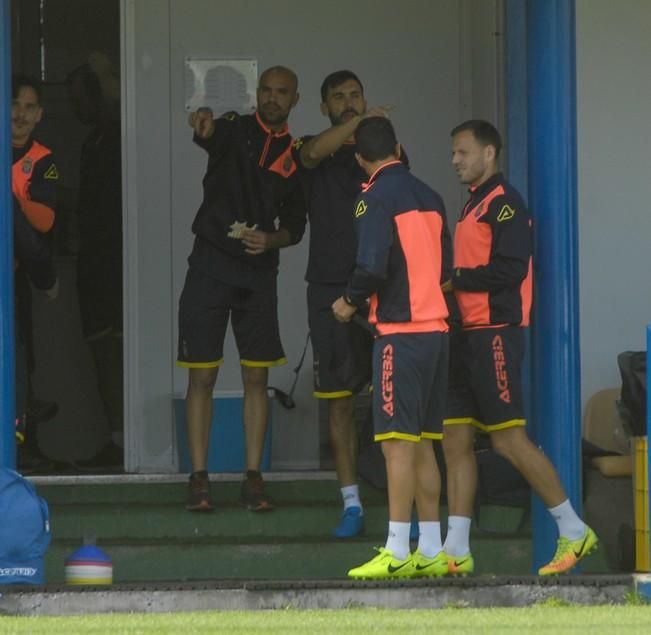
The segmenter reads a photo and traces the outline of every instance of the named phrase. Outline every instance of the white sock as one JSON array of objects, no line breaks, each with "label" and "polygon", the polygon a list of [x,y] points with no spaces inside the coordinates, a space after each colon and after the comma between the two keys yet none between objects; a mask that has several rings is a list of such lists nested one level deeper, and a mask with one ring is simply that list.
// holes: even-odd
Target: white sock
[{"label": "white sock", "polygon": [[419,521],[419,530],[418,549],[421,554],[428,558],[432,558],[438,554],[442,549],[440,521]]},{"label": "white sock", "polygon": [[448,519],[448,529],[443,549],[445,553],[451,556],[458,557],[464,556],[468,554],[470,550],[469,543],[469,538],[471,523],[471,518],[459,516],[450,516]]},{"label": "white sock", "polygon": [[585,532],[585,524],[578,516],[569,500],[569,498],[559,505],[548,510],[556,522],[559,530],[559,535],[573,541],[581,538]]},{"label": "white sock", "polygon": [[344,510],[354,506],[362,508],[361,501],[359,495],[359,486],[356,484],[348,486],[340,488],[344,506]]},{"label": "white sock", "polygon": [[410,522],[401,522],[389,521],[389,527],[387,540],[385,548],[391,551],[397,560],[405,560],[410,553],[409,549],[410,545],[409,542]]}]

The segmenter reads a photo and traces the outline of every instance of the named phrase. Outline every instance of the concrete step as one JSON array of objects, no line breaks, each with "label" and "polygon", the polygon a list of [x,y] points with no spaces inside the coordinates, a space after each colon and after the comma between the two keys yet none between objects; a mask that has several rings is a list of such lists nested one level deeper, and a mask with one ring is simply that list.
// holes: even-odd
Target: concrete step
[{"label": "concrete step", "polygon": [[[112,541],[98,541],[98,545],[112,558],[115,582],[226,579],[307,579],[344,578],[349,569],[366,561],[374,555],[373,547],[384,541],[359,540],[351,541],[331,541],[317,543],[296,541],[255,544],[228,544],[212,541],[162,541],[157,544],[139,543],[133,540],[129,545]],[[477,539],[472,546],[476,554],[482,554],[477,563],[477,573],[497,573],[506,570],[513,575],[530,573],[529,564],[531,556],[530,542],[527,538],[507,539]],[[46,558],[47,583],[64,582],[64,559],[79,545],[70,541],[58,541],[51,546]]]},{"label": "concrete step", "polygon": [[[62,483],[58,484],[51,481],[31,479],[36,485],[38,493],[52,505],[76,504],[105,505],[118,503],[169,504],[185,505],[188,490],[187,477],[179,475],[174,482],[146,481],[113,479],[109,480],[97,479],[93,482],[82,480],[61,479]],[[279,475],[270,474],[265,476],[266,490],[270,496],[281,504],[339,504],[340,498],[339,487],[335,479],[307,480],[299,477],[293,480],[275,480]],[[242,479],[241,475],[211,475],[211,493],[217,503],[235,504],[239,498]],[[361,482],[360,494],[365,504],[386,504],[386,493]],[[291,473],[281,475],[286,479],[291,479]]]},{"label": "concrete step", "polygon": [[[341,514],[340,504],[284,505],[271,512],[252,513],[235,504],[219,508],[212,513],[191,513],[186,511],[182,503],[169,504],[146,504],[64,505],[58,504],[49,506],[53,539],[79,539],[93,535],[100,539],[128,539],[133,536],[143,540],[176,539],[199,539],[210,537],[223,542],[241,543],[252,542],[286,541],[296,539],[311,541],[329,540]],[[474,528],[477,532],[503,534],[522,533],[521,523],[523,511],[517,508],[487,507],[482,509],[480,526]],[[383,539],[388,520],[388,511],[386,505],[365,505],[366,534]],[[442,527],[446,526],[447,512],[444,506],[441,511]]]}]

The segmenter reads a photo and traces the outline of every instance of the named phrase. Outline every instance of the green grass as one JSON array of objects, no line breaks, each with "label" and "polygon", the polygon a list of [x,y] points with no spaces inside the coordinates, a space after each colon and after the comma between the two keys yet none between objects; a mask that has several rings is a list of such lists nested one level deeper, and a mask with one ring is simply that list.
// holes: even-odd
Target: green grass
[{"label": "green grass", "polygon": [[179,613],[169,614],[124,614],[90,615],[75,617],[0,617],[0,631],[1,635],[16,634],[42,635],[121,634],[178,634],[189,635],[209,633],[248,634],[254,633],[277,634],[296,633],[315,634],[346,633],[363,634],[428,633],[460,635],[469,634],[476,635],[546,633],[560,635],[584,632],[592,635],[647,634],[651,632],[651,606],[634,606],[618,605],[594,607],[560,607],[538,606],[522,608],[413,610],[356,609],[305,611],[295,610]]}]

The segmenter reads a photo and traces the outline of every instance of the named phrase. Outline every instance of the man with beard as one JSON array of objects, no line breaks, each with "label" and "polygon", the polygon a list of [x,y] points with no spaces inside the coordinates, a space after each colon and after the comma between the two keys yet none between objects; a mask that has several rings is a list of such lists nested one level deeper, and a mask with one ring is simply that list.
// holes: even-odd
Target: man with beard
[{"label": "man with beard", "polygon": [[343,514],[334,532],[336,538],[351,538],[363,532],[364,521],[357,480],[357,435],[354,422],[355,399],[352,387],[344,383],[330,370],[337,329],[343,327],[337,324],[332,313],[331,305],[342,293],[355,264],[357,245],[354,223],[353,205],[367,176],[356,160],[354,134],[360,121],[369,115],[386,115],[385,109],[375,108],[368,112],[362,83],[354,73],[348,70],[341,70],[326,76],[321,87],[321,113],[330,119],[332,126],[316,136],[297,139],[295,143],[302,166],[308,170],[310,238],[309,260],[306,274],[308,315],[314,362],[314,397],[328,400],[330,440],[337,475],[340,485],[344,508]]},{"label": "man with beard", "polygon": [[486,120],[468,120],[452,129],[452,163],[461,183],[469,186],[469,198],[457,222],[454,241],[454,271],[442,287],[445,292],[454,291],[464,329],[452,339],[450,373],[443,443],[447,468],[448,528],[444,549],[447,556],[449,574],[473,573],[474,562],[469,543],[471,520],[477,482],[477,468],[473,447],[475,431],[488,433],[494,451],[507,459],[522,475],[540,497],[557,524],[559,535],[556,551],[551,561],[538,570],[540,576],[556,575],[570,570],[597,545],[598,538],[576,513],[551,462],[529,438],[526,429],[521,378],[525,330],[529,326],[533,278],[532,221],[521,196],[498,170],[498,160],[502,144],[499,132]]},{"label": "man with beard", "polygon": [[[19,455],[19,465],[22,472],[51,467],[48,459],[41,453],[37,439],[38,424],[54,417],[58,409],[57,403],[39,400],[33,394],[31,378],[35,365],[33,340],[32,295],[30,280],[34,283],[34,277],[28,263],[35,261],[27,249],[21,251],[22,237],[26,238],[25,244],[36,244],[38,253],[48,255],[43,259],[50,275],[46,285],[56,280],[50,254],[49,235],[55,220],[56,192],[59,176],[52,151],[34,139],[33,133],[43,114],[40,85],[32,78],[22,75],[13,75],[12,80],[12,189],[14,197],[14,210],[18,209],[23,213],[16,218],[16,247],[18,266],[15,273],[15,294],[18,338],[23,343],[27,372],[22,375],[26,380],[26,441]],[[52,287],[52,297],[56,296],[57,288]]]},{"label": "man with beard", "polygon": [[286,363],[278,329],[276,284],[279,249],[299,242],[305,230],[305,206],[287,125],[288,114],[298,101],[297,76],[288,68],[276,66],[263,71],[257,89],[257,112],[251,115],[240,115],[230,111],[217,120],[206,107],[190,114],[189,123],[194,131],[194,142],[208,153],[208,166],[203,180],[204,198],[191,228],[196,235],[179,307],[178,365],[190,369],[186,405],[188,437],[192,468],[188,506],[189,511],[210,511],[215,508],[210,496],[207,466],[207,456],[212,414],[212,394],[223,357],[224,336],[230,316],[240,358],[244,391],[243,418],[246,441],[246,476],[242,484],[241,503],[251,511],[266,511],[274,508],[265,493],[260,470],[268,417],[267,388],[268,368]]}]

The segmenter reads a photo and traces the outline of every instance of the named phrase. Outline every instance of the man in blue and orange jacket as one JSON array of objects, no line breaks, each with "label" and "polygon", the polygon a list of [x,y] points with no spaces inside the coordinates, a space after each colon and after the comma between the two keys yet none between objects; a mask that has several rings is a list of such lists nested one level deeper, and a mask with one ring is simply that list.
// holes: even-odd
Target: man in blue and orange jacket
[{"label": "man in blue and orange jacket", "polygon": [[475,430],[488,433],[494,450],[509,460],[541,498],[558,524],[560,538],[555,555],[549,563],[538,570],[540,575],[558,574],[571,569],[597,542],[596,535],[576,514],[550,461],[530,440],[525,429],[521,375],[524,346],[524,329],[528,326],[532,299],[532,222],[522,198],[498,170],[497,163],[502,143],[498,131],[487,121],[469,120],[452,129],[452,163],[461,182],[468,185],[470,197],[462,211],[455,230],[453,274],[443,287],[444,291],[454,291],[461,317],[462,330],[451,338],[451,364],[443,443],[446,461],[449,523],[444,549],[450,574],[465,574],[473,571],[474,562],[469,545],[469,533],[477,480],[477,468],[473,451]]},{"label": "man in blue and orange jacket", "polygon": [[[390,121],[385,117],[370,117],[360,122],[355,133],[358,161],[370,178],[356,202],[354,210],[358,240],[356,264],[342,297],[333,304],[334,316],[341,321],[349,321],[357,310],[370,303],[369,320],[378,331],[373,350],[373,413],[375,440],[381,443],[387,470],[389,498],[389,525],[387,542],[376,557],[348,572],[349,577],[376,579],[438,576],[447,573],[447,559],[442,550],[439,515],[440,476],[431,440],[441,437],[448,364],[447,307],[440,283],[448,274],[446,263],[449,259],[449,238],[443,201],[439,195],[410,173],[400,161],[400,148]],[[418,513],[420,534],[416,551],[410,555],[411,512],[415,501]]]},{"label": "man in blue and orange jacket", "polygon": [[57,188],[59,175],[52,151],[34,138],[33,133],[43,114],[40,84],[26,75],[13,75],[12,80],[12,107],[11,120],[12,142],[12,184],[14,215],[15,288],[17,335],[17,386],[19,390],[17,408],[19,416],[26,413],[26,445],[21,451],[19,463],[22,470],[45,466],[47,460],[41,453],[37,443],[37,424],[56,415],[57,404],[36,399],[32,392],[30,376],[35,366],[32,329],[32,286],[45,292],[50,299],[57,297],[58,285],[48,235],[54,224]]}]

